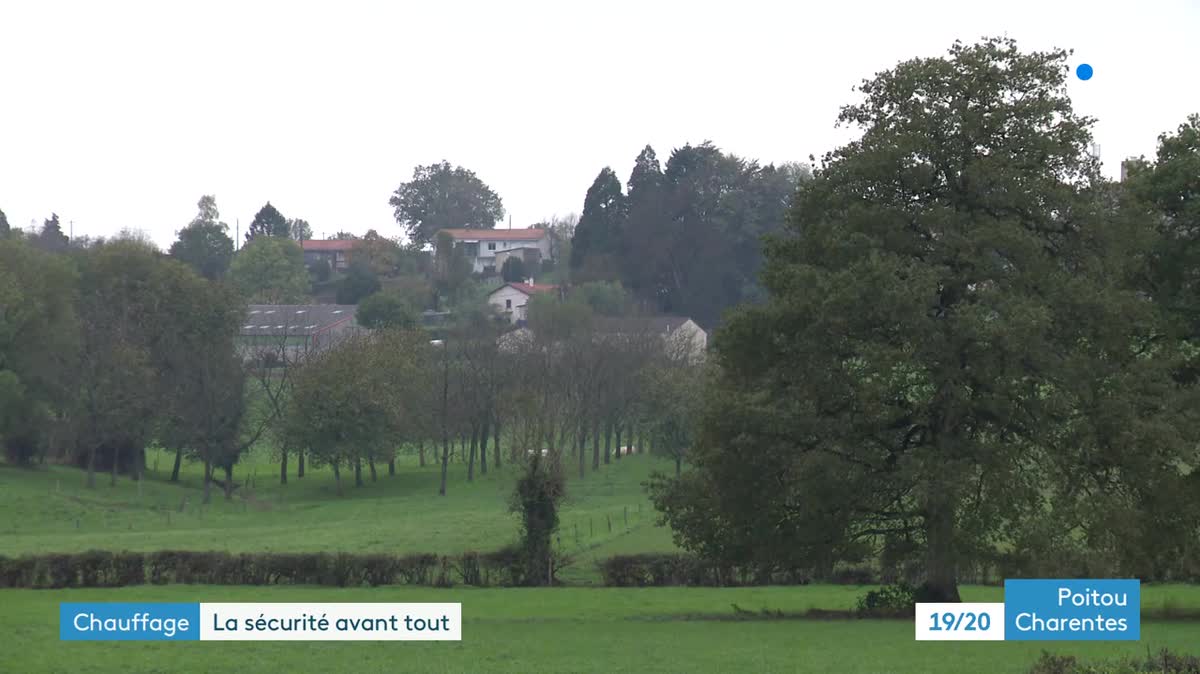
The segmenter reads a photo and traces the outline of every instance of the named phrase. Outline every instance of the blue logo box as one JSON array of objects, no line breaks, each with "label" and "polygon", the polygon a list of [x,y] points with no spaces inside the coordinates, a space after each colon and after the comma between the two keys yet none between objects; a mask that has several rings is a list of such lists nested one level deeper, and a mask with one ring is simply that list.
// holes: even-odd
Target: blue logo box
[{"label": "blue logo box", "polygon": [[1140,581],[1117,579],[1005,580],[1005,641],[1063,641],[1072,640],[1103,641],[1140,639]]},{"label": "blue logo box", "polygon": [[200,629],[199,621],[200,607],[199,603],[60,603],[60,640],[70,641],[199,641]]}]

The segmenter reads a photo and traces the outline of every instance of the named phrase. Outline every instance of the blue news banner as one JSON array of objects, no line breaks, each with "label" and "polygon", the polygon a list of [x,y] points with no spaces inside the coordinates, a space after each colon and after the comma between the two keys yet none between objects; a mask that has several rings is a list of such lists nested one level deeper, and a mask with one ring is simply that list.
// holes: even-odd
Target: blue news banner
[{"label": "blue news banner", "polygon": [[60,641],[195,641],[199,640],[322,641],[462,641],[461,604],[457,603],[155,603],[61,603],[60,608]]},{"label": "blue news banner", "polygon": [[916,640],[1073,641],[1140,640],[1140,580],[1109,579],[1079,580],[1075,579],[1005,580],[1004,603],[921,603],[916,605]]}]

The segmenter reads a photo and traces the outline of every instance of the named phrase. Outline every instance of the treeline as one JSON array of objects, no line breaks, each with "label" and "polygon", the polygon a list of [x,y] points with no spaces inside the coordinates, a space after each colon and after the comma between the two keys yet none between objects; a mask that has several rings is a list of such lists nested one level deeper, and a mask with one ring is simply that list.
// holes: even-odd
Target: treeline
[{"label": "treeline", "polygon": [[276,431],[285,475],[288,448],[303,448],[309,465],[330,466],[341,493],[343,471],[352,471],[356,487],[377,479],[383,463],[392,475],[396,452],[403,447],[417,454],[420,465],[435,462],[441,466],[440,493],[445,493],[448,465],[455,456],[467,466],[467,479],[536,454],[557,465],[573,455],[579,477],[622,456],[631,446],[645,449],[649,440],[660,453],[682,460],[699,407],[695,403],[705,346],[690,331],[656,329],[652,321],[637,319],[614,320],[596,315],[585,301],[540,297],[531,302],[529,328],[508,332],[480,313],[440,331],[436,341],[420,330],[386,329],[349,336],[333,348],[305,355],[302,363],[277,362],[276,380],[287,388]]},{"label": "treeline", "polygon": [[530,329],[507,334],[485,312],[466,312],[436,335],[408,325],[354,333],[327,348],[297,347],[284,339],[242,344],[236,338],[245,314],[245,297],[232,282],[205,279],[188,266],[134,237],[121,237],[54,253],[12,234],[0,244],[0,438],[7,460],[17,464],[51,460],[85,467],[89,486],[99,472],[142,476],[146,446],[153,441],[176,452],[171,478],[177,481],[184,459],[205,465],[205,500],[215,484],[229,497],[237,486],[233,471],[241,456],[254,445],[270,446],[279,454],[281,481],[304,476],[305,464],[331,467],[340,491],[343,471],[352,471],[357,485],[376,479],[382,463],[393,473],[396,452],[406,450],[442,465],[444,494],[446,466],[454,456],[467,463],[468,477],[542,450],[553,459],[568,450],[578,455],[579,475],[621,456],[620,447],[648,442],[677,459],[686,448],[703,345],[635,318],[617,325],[591,308],[622,302],[620,290],[599,287],[564,298],[538,298],[530,308]]},{"label": "treeline", "polygon": [[734,310],[714,337],[715,374],[708,388],[689,470],[680,477],[655,479],[651,495],[684,546],[710,563],[775,570],[806,569],[819,578],[840,564],[877,564],[919,587],[919,601],[956,601],[967,570],[1004,558],[1006,572],[1066,576],[1193,580],[1200,569],[1200,427],[1197,380],[1200,331],[1200,114],[1160,137],[1156,157],[1126,162],[1121,183],[1104,179],[1091,149],[1093,119],[1076,114],[1067,95],[1067,52],[1022,52],[1012,40],[996,38],[973,45],[955,44],[945,57],[909,59],[863,83],[860,100],[843,108],[839,120],[862,130],[861,137],[830,153],[797,194],[785,230],[767,241],[762,276],[769,300]]},{"label": "treeline", "polygon": [[760,300],[764,295],[757,276],[762,262],[761,238],[781,231],[796,187],[812,175],[808,166],[802,164],[762,165],[721,151],[710,142],[675,149],[663,167],[649,145],[637,156],[625,187],[611,168],[605,166],[587,192],[582,213],[574,230],[568,255],[572,279],[577,282],[592,280],[620,281],[648,311],[688,315],[706,327],[715,326],[725,310],[743,302]]},{"label": "treeline", "polygon": [[131,237],[50,253],[18,236],[0,240],[0,438],[7,460],[17,464],[50,459],[86,467],[88,486],[94,486],[97,471],[109,471],[114,482],[119,471],[140,476],[144,468],[144,447],[153,439],[181,450],[174,469],[185,455],[211,466],[232,467],[237,455],[261,436],[260,416],[245,407],[243,393],[246,374],[232,341],[245,312],[240,298],[226,285],[207,282],[185,265],[161,254],[150,243]]}]

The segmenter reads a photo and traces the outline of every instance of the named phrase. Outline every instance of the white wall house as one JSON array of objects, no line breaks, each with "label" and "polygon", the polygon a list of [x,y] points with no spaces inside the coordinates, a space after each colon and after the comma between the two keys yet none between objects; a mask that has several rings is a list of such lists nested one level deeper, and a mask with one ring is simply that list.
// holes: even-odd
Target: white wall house
[{"label": "white wall house", "polygon": [[513,324],[523,324],[527,319],[527,304],[530,297],[540,293],[551,293],[556,291],[558,287],[554,285],[523,283],[508,283],[489,293],[488,302],[494,307]]},{"label": "white wall house", "polygon": [[508,257],[518,256],[523,260],[528,273],[537,273],[542,260],[552,259],[551,242],[548,230],[530,228],[528,229],[448,229],[440,230],[451,236],[456,247],[463,247],[467,257],[472,263],[472,272],[484,274],[499,274],[504,262]]},{"label": "white wall house", "polygon": [[594,327],[601,334],[634,336],[641,335],[659,335],[664,341],[664,345],[672,355],[698,361],[703,359],[707,350],[708,333],[688,317],[662,315],[658,316],[598,318],[593,321]]}]

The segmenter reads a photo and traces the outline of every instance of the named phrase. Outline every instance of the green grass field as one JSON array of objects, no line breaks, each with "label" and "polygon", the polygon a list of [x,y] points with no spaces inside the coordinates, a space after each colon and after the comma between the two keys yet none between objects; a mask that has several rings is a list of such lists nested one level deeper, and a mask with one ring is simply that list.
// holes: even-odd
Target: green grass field
[{"label": "green grass field", "polygon": [[[906,673],[1024,672],[1043,649],[1091,658],[1144,655],[1147,648],[1195,649],[1200,640],[1200,624],[1146,621],[1141,642],[1037,643],[1003,642],[981,643],[915,642],[910,621],[717,620],[734,615],[731,607],[799,611],[814,607],[849,607],[862,587],[684,588],[611,589],[607,588],[487,589],[380,588],[374,589],[188,587],[130,587],[116,590],[0,591],[0,670],[8,672],[211,672],[234,671],[334,672],[723,672]],[[270,643],[94,643],[58,641],[57,604],[62,601],[201,601],[225,602],[462,602],[464,623],[462,642]],[[965,600],[995,599],[996,588],[966,588]],[[1163,601],[1181,588],[1147,588],[1147,602]],[[1196,588],[1185,588],[1191,602],[1200,601]]]},{"label": "green grass field", "polygon": [[[230,502],[215,488],[210,505],[201,506],[202,468],[185,462],[179,485],[167,482],[174,457],[164,452],[150,452],[147,476],[140,491],[134,481],[120,476],[116,487],[109,487],[109,475],[99,475],[96,489],[86,489],[82,471],[61,467],[25,469],[0,466],[0,554],[77,551],[99,549],[143,551],[169,549],[248,551],[338,551],[448,554],[468,550],[493,550],[516,540],[518,520],[507,508],[514,472],[505,468],[467,481],[465,464],[451,463],[446,497],[438,497],[439,468],[431,464],[419,468],[415,456],[400,457],[395,477],[386,476],[386,465],[380,465],[378,481],[355,489],[351,475],[343,474],[346,496],[338,498],[330,470],[309,470],[304,479],[296,479],[294,458],[288,485],[279,485],[277,465],[256,454],[239,467],[236,480],[251,479],[251,486],[238,489]],[[638,454],[569,481],[567,500],[561,512],[559,548],[576,560],[562,575],[569,582],[582,583],[595,581],[595,560],[620,552],[674,550],[669,530],[655,525],[653,511],[641,485],[654,469],[670,471],[673,464]]]},{"label": "green grass field", "polygon": [[[568,483],[570,498],[563,510],[560,548],[576,559],[560,576],[573,587],[543,589],[239,587],[173,585],[104,589],[0,591],[0,672],[222,672],[233,671],[356,672],[1008,672],[1023,673],[1043,649],[1095,659],[1139,655],[1164,647],[1187,652],[1200,651],[1200,622],[1143,621],[1141,642],[979,643],[915,642],[912,621],[736,619],[734,608],[800,613],[812,608],[850,609],[867,588],[848,586],[617,589],[597,587],[595,561],[611,554],[674,550],[670,532],[658,526],[640,483],[654,470],[671,471],[672,464],[636,455]],[[0,465],[0,555],[103,549],[157,550],[451,552],[493,549],[515,540],[518,520],[507,509],[512,473],[502,469],[467,483],[463,464],[453,463],[447,497],[437,496],[438,469],[405,457],[392,479],[382,465],[379,481],[336,497],[331,473],[320,469],[280,487],[276,464],[252,454],[237,475],[254,478],[228,502],[215,490],[212,505],[200,507],[200,467],[186,463],[182,484],[166,483],[172,456],[152,452],[149,476],[140,487],[124,477],[110,488],[107,475],[98,476],[98,488],[87,490],[82,472],[60,466],[27,470]],[[465,638],[459,643],[91,643],[58,641],[59,601],[298,602],[462,602]],[[1200,586],[1148,586],[1143,589],[1143,609],[1200,609]],[[966,587],[965,601],[1002,601],[1000,587]]]}]

